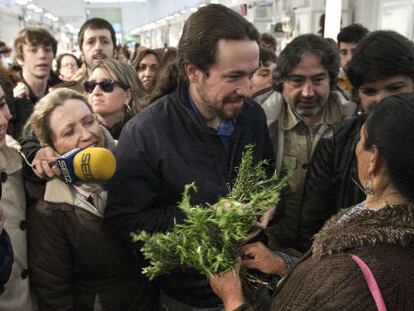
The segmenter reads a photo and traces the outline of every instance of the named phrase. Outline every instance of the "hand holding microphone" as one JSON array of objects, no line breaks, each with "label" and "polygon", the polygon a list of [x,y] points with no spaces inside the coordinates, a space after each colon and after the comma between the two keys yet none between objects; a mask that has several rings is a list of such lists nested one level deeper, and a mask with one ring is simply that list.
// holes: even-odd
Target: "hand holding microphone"
[{"label": "hand holding microphone", "polygon": [[61,176],[66,183],[75,184],[78,180],[85,181],[105,181],[110,179],[114,175],[116,168],[116,162],[115,157],[109,149],[97,147],[91,147],[89,148],[76,148],[57,158],[57,162],[56,163],[62,172]]},{"label": "hand holding microphone", "polygon": [[36,153],[34,158],[31,164],[26,160],[27,164],[32,167],[34,173],[41,179],[48,180],[56,176],[60,176],[61,172],[59,168],[55,165],[57,157],[59,156],[53,148],[46,146],[48,147],[43,147],[39,149]]}]

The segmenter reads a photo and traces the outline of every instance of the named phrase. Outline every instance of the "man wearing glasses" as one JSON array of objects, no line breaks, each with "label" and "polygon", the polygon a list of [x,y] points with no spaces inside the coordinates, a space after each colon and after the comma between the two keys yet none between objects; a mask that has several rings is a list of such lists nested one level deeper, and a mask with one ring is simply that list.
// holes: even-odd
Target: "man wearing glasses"
[{"label": "man wearing glasses", "polygon": [[295,248],[300,212],[299,208],[306,172],[314,149],[322,133],[332,124],[355,113],[355,105],[345,99],[341,93],[333,89],[336,83],[339,69],[339,59],[338,54],[325,39],[312,34],[308,34],[297,37],[281,52],[275,73],[274,86],[279,94],[276,98],[278,102],[273,107],[278,110],[278,116],[275,122],[268,127],[272,139],[276,160],[276,170],[289,174],[289,185],[286,191],[283,201],[278,208],[278,214],[273,220],[272,226],[268,228],[269,246],[274,250],[283,250],[287,248]]}]

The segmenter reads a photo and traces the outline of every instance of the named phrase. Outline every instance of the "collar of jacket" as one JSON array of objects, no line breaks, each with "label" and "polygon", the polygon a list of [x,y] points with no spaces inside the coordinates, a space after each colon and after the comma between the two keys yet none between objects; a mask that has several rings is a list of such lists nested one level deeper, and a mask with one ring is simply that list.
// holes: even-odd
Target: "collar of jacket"
[{"label": "collar of jacket", "polygon": [[66,204],[77,207],[81,208],[103,219],[104,208],[100,209],[88,202],[86,197],[85,197],[77,191],[75,189],[72,185],[64,183],[60,178],[55,178],[48,181],[46,185],[44,199],[46,202],[53,203]]},{"label": "collar of jacket", "polygon": [[[343,106],[347,106],[348,102],[344,96],[340,92],[336,91],[331,91],[328,98],[326,103],[323,108],[322,117],[316,124],[321,124],[325,123],[329,125],[339,121],[348,116],[345,112]],[[304,120],[294,112],[288,104],[284,100],[284,104],[287,109],[285,110],[287,114],[283,120],[282,129],[285,130],[291,130],[301,122]]]},{"label": "collar of jacket", "polygon": [[251,96],[257,103],[261,104],[268,99],[270,95],[272,95],[275,91],[273,87],[268,87],[257,92]]},{"label": "collar of jacket", "polygon": [[326,222],[325,226],[321,230],[315,237],[312,250],[312,256],[316,258],[322,258],[337,253],[367,246],[373,246],[383,244],[407,246],[409,244],[414,242],[414,204],[405,205],[389,206],[376,210],[365,209],[352,217],[348,221],[341,223],[337,223],[339,218],[347,211],[344,210]]},{"label": "collar of jacket", "polygon": [[6,146],[0,150],[0,171],[5,172],[9,175],[12,174],[23,168],[22,158],[20,154],[20,150],[21,148],[18,142],[8,135],[6,135]]}]

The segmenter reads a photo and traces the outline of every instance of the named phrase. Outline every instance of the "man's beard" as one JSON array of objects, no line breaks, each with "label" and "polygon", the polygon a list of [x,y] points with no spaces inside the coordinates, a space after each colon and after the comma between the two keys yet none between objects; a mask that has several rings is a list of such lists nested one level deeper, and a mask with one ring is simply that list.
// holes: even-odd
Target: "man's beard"
[{"label": "man's beard", "polygon": [[298,107],[297,103],[294,110],[297,114],[302,117],[312,117],[319,116],[323,111],[328,99],[328,96],[324,97],[319,97],[314,100],[315,104],[316,105],[311,108],[304,108]]},{"label": "man's beard", "polygon": [[[242,100],[244,100],[244,96],[236,95],[229,95],[225,97],[224,96],[222,103],[222,104],[219,109],[217,108],[213,110],[217,113],[217,116],[222,120],[227,120],[232,119],[238,116],[241,112],[243,106],[239,109],[228,111],[225,110],[226,105],[230,105],[233,103],[238,102]],[[234,112],[230,114],[229,115],[230,112]]]}]

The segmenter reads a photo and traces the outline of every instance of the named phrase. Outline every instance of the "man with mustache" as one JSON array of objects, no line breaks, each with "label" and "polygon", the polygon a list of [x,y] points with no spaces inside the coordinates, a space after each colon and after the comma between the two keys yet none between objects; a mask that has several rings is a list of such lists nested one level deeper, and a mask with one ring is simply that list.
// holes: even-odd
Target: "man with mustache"
[{"label": "man with mustache", "polygon": [[[149,232],[162,232],[171,229],[175,223],[183,222],[185,215],[178,207],[185,185],[194,182],[198,191],[191,196],[193,204],[216,203],[220,197],[226,195],[236,176],[245,145],[254,145],[253,152],[255,161],[266,159],[272,164],[273,156],[265,115],[260,106],[249,98],[251,94],[251,77],[259,65],[259,45],[260,35],[254,26],[237,13],[222,5],[212,4],[201,8],[188,18],[178,45],[177,68],[170,68],[172,72],[178,73],[178,79],[168,74],[170,85],[163,85],[158,99],[124,125],[117,149],[117,171],[109,184],[108,205],[105,214],[106,221],[120,239],[129,243],[135,253],[140,254],[140,244],[131,242],[130,233],[145,230]],[[209,287],[206,277],[189,268],[180,268],[157,279],[161,294],[162,309],[173,311],[198,310],[223,310],[222,303]],[[259,296],[256,303],[263,303],[266,298]],[[144,264],[139,260],[138,265]]]},{"label": "man with mustache", "polygon": [[14,102],[9,104],[12,115],[9,126],[9,134],[17,139],[20,137],[23,126],[30,115],[36,102],[48,92],[48,81],[52,67],[52,63],[57,51],[57,41],[46,29],[38,27],[28,27],[20,30],[14,41],[14,50],[16,54],[16,60],[21,69],[20,75],[22,79],[13,90]]},{"label": "man with mustache", "polygon": [[339,68],[339,59],[338,54],[325,39],[313,34],[307,34],[295,38],[280,54],[274,77],[274,88],[278,92],[273,106],[278,116],[274,122],[269,125],[269,131],[271,136],[276,157],[276,171],[289,174],[289,183],[282,201],[278,207],[278,213],[274,219],[272,226],[267,229],[269,240],[269,247],[274,250],[283,250],[289,248],[296,248],[297,230],[297,225],[301,215],[300,204],[306,172],[314,149],[322,133],[335,122],[339,121],[354,114],[356,109],[356,105],[346,100],[340,92],[333,90],[336,84]]},{"label": "man with mustache", "polygon": [[106,59],[112,59],[115,54],[116,38],[114,29],[110,23],[104,19],[100,18],[93,18],[86,21],[81,27],[78,36],[78,42],[81,52],[81,56],[84,63],[72,79],[78,81],[78,85],[81,85],[81,82],[87,80],[91,71],[96,65],[101,63]]}]

